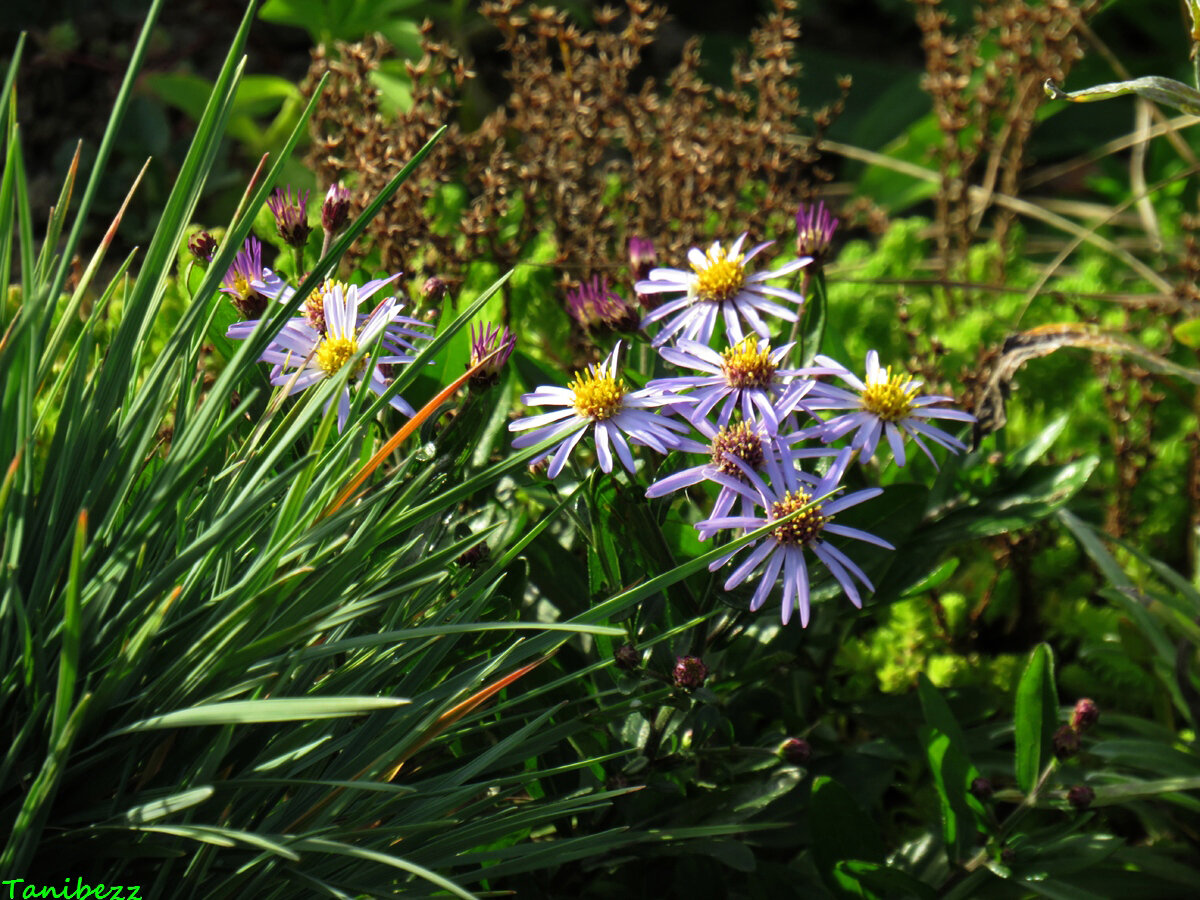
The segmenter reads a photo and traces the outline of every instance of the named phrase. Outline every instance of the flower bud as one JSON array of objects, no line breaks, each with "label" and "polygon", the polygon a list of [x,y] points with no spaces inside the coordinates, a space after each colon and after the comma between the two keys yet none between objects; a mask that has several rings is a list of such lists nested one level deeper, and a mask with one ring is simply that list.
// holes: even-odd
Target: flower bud
[{"label": "flower bud", "polygon": [[840,221],[833,217],[821,200],[813,206],[801,204],[796,215],[797,232],[796,249],[800,256],[811,256],[818,265],[822,262],[829,248],[833,234]]},{"label": "flower bud", "polygon": [[610,286],[606,278],[594,276],[590,282],[584,282],[576,289],[568,290],[566,301],[567,311],[581,328],[592,331],[634,332],[639,328],[640,318],[635,309],[624,301]]},{"label": "flower bud", "polygon": [[275,218],[278,233],[285,243],[294,248],[304,248],[311,230],[307,222],[307,211],[308,191],[298,192],[293,196],[290,184],[286,191],[277,188],[268,200],[268,206]]},{"label": "flower bud", "polygon": [[1073,711],[1071,723],[1072,727],[1081,734],[1095,725],[1099,717],[1098,707],[1091,699],[1085,698],[1077,702]]},{"label": "flower bud", "polygon": [[1077,785],[1068,790],[1067,799],[1071,806],[1080,811],[1087,809],[1095,799],[1095,794],[1093,789],[1086,785]]},{"label": "flower bud", "polygon": [[692,690],[703,686],[709,674],[709,669],[699,657],[689,656],[678,657],[673,672],[673,679],[676,686],[688,690]]},{"label": "flower bud", "polygon": [[640,667],[641,655],[632,644],[623,644],[614,651],[614,659],[617,667],[624,671],[634,671]]},{"label": "flower bud", "polygon": [[656,261],[656,250],[652,241],[638,236],[629,238],[628,251],[630,263],[631,278],[635,282],[648,279],[650,270]]},{"label": "flower bud", "polygon": [[341,231],[349,221],[350,191],[339,183],[330,186],[323,202],[321,210],[321,221],[323,230],[329,235],[333,235]]},{"label": "flower bud", "polygon": [[807,740],[792,737],[787,739],[779,749],[779,753],[784,760],[793,765],[804,766],[809,762],[812,752],[811,746]]},{"label": "flower bud", "polygon": [[440,302],[447,292],[447,284],[436,276],[430,276],[424,283],[422,289],[422,294],[424,299],[432,303]]},{"label": "flower bud", "polygon": [[476,391],[482,391],[498,383],[500,373],[515,348],[516,339],[506,326],[502,329],[494,325],[480,326],[477,332],[474,323],[470,330],[471,339],[470,362],[471,367],[483,362],[482,367],[469,378],[469,386]]},{"label": "flower bud", "polygon": [[457,559],[457,563],[461,566],[474,568],[487,561],[490,554],[490,549],[486,541],[482,541],[461,554]]},{"label": "flower bud", "polygon": [[1053,735],[1052,742],[1055,755],[1058,759],[1063,760],[1074,756],[1079,752],[1081,744],[1078,732],[1068,724],[1059,728]]},{"label": "flower bud", "polygon": [[984,777],[976,777],[972,782],[969,788],[969,792],[980,801],[985,802],[991,799],[994,793],[994,788],[990,780]]},{"label": "flower bud", "polygon": [[194,234],[188,241],[188,250],[199,263],[210,263],[217,248],[217,242],[209,232],[203,230]]}]

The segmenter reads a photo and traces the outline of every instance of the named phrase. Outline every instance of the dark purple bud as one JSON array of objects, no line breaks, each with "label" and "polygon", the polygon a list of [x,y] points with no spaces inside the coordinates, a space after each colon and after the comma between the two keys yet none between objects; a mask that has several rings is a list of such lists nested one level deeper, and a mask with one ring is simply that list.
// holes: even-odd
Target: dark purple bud
[{"label": "dark purple bud", "polygon": [[321,209],[321,221],[323,230],[330,235],[340,232],[346,225],[349,217],[350,191],[339,183],[329,187]]},{"label": "dark purple bud", "polygon": [[641,655],[632,644],[624,644],[614,651],[614,657],[617,667],[625,671],[634,671],[640,667],[641,659]]},{"label": "dark purple bud", "polygon": [[648,279],[649,272],[656,261],[656,251],[653,242],[646,238],[635,236],[629,239],[628,251],[630,263],[631,277],[634,282]]},{"label": "dark purple bud", "polygon": [[1095,799],[1095,793],[1093,789],[1086,785],[1077,785],[1068,790],[1067,799],[1071,806],[1080,811],[1087,809]]},{"label": "dark purple bud", "polygon": [[188,250],[199,263],[210,263],[217,248],[217,242],[208,231],[199,231],[188,240]]},{"label": "dark purple bud", "polygon": [[482,541],[468,549],[457,558],[457,563],[461,566],[475,568],[489,559],[490,549],[486,541]]},{"label": "dark purple bud", "polygon": [[970,793],[979,800],[983,802],[990,800],[994,793],[994,788],[990,780],[984,777],[976,777],[972,782],[969,788]]},{"label": "dark purple bud", "polygon": [[424,299],[432,303],[440,302],[447,292],[447,284],[436,276],[430,276],[424,283],[422,290],[422,294]]},{"label": "dark purple bud", "polygon": [[702,687],[709,674],[709,670],[700,658],[692,656],[678,657],[673,672],[673,679],[676,686],[689,690]]},{"label": "dark purple bud", "polygon": [[778,750],[784,760],[793,765],[800,766],[806,765],[811,758],[812,752],[811,746],[807,740],[792,737],[786,740]]},{"label": "dark purple bud", "polygon": [[1080,737],[1077,731],[1068,724],[1059,728],[1054,734],[1052,740],[1054,752],[1058,759],[1063,760],[1074,756],[1079,752],[1081,744]]},{"label": "dark purple bud", "polygon": [[1074,729],[1080,733],[1085,732],[1095,725],[1099,717],[1099,710],[1095,702],[1085,697],[1077,702],[1073,711],[1071,724]]}]

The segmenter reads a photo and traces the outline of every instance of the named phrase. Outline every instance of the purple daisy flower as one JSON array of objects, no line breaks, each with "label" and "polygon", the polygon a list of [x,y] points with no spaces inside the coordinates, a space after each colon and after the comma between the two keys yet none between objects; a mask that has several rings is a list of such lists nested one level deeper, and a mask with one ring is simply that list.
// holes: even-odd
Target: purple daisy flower
[{"label": "purple daisy flower", "polygon": [[817,356],[815,361],[823,365],[837,368],[837,376],[854,388],[854,392],[823,383],[813,393],[808,405],[815,410],[854,410],[834,417],[805,433],[822,438],[827,443],[852,434],[851,448],[858,451],[863,462],[871,461],[881,436],[885,434],[897,464],[902,467],[906,461],[904,435],[911,437],[937,468],[937,463],[921,436],[955,453],[967,450],[962,441],[926,422],[930,418],[972,423],[977,420],[969,413],[955,409],[933,408],[933,404],[954,402],[952,397],[939,395],[917,395],[922,382],[880,367],[878,352],[872,350],[867,353],[865,381],[860,379],[843,366],[828,357]]},{"label": "purple daisy flower", "polygon": [[728,340],[736,342],[744,338],[741,318],[761,337],[770,338],[769,328],[761,316],[770,314],[789,322],[797,321],[798,313],[770,298],[779,298],[799,306],[803,304],[803,296],[791,290],[767,285],[767,281],[793,273],[812,261],[809,257],[800,258],[773,270],[749,274],[746,264],[774,242],[759,243],[743,254],[740,250],[748,234],[743,233],[728,250],[715,241],[706,253],[695,247],[687,253],[692,272],[668,268],[651,269],[648,280],[638,282],[635,287],[638,294],[681,292],[683,296],[667,301],[643,317],[642,327],[671,316],[652,343],[658,347],[677,334],[684,338],[707,343],[712,337],[718,315],[723,316]]},{"label": "purple daisy flower", "polygon": [[244,318],[258,320],[266,308],[267,298],[255,285],[269,270],[265,270],[262,265],[261,243],[251,235],[236,256],[233,264],[226,272],[219,290],[231,297],[232,302]]},{"label": "purple daisy flower", "polygon": [[[692,423],[709,441],[708,446],[689,437],[681,438],[674,449],[681,452],[708,456],[707,460],[701,464],[689,467],[662,478],[650,485],[645,494],[648,498],[657,498],[708,480],[721,486],[710,516],[716,518],[727,515],[736,500],[740,500],[743,515],[753,515],[753,503],[749,498],[731,489],[725,482],[726,477],[745,481],[741,468],[730,457],[735,457],[754,471],[765,471],[773,483],[782,483],[785,469],[793,469],[797,459],[836,455],[838,450],[823,447],[798,450],[790,448],[791,441],[769,432],[762,422],[749,420],[717,427],[707,419],[700,419]],[[706,540],[714,531],[700,528],[700,541]]]},{"label": "purple daisy flower", "polygon": [[[873,592],[874,587],[863,571],[843,552],[823,538],[828,534],[856,539],[888,549],[895,549],[889,542],[862,530],[831,523],[837,513],[881,494],[881,488],[869,488],[831,499],[827,496],[840,490],[839,482],[853,454],[844,448],[825,475],[818,478],[785,468],[780,484],[769,484],[745,464],[739,464],[746,481],[731,478],[724,482],[762,509],[763,515],[712,517],[695,525],[706,530],[735,529],[747,531],[766,526],[818,500],[811,508],[779,526],[758,542],[723,584],[728,591],[747,580],[762,565],[762,574],[750,602],[751,611],[761,608],[782,570],[782,622],[787,625],[795,608],[799,610],[802,628],[807,626],[810,615],[810,585],[805,550],[810,552],[825,565],[854,605],[861,609],[862,600],[854,580]],[[709,565],[713,572],[735,556],[736,550]]]},{"label": "purple daisy flower", "polygon": [[559,474],[573,449],[588,430],[593,430],[597,456],[601,469],[610,473],[613,465],[613,447],[624,468],[635,473],[635,464],[626,438],[664,454],[674,447],[687,426],[666,416],[657,415],[650,410],[687,400],[668,392],[651,388],[632,390],[617,375],[616,361],[620,348],[620,341],[611,353],[599,366],[590,366],[586,372],[579,372],[567,387],[543,386],[521,398],[525,405],[559,406],[565,409],[522,418],[509,424],[509,431],[530,431],[513,440],[513,448],[529,447],[550,438],[562,438],[557,447],[548,449],[539,460],[553,452],[547,475],[552,479]]},{"label": "purple daisy flower", "polygon": [[679,376],[651,380],[647,386],[677,391],[689,390],[695,404],[687,414],[693,421],[703,419],[724,400],[717,417],[720,425],[728,425],[735,409],[740,408],[743,419],[761,418],[770,434],[778,433],[780,421],[801,407],[801,401],[816,383],[803,376],[840,373],[840,369],[823,367],[788,369],[779,367],[795,343],[789,343],[772,350],[767,341],[746,338],[719,354],[705,344],[681,338],[674,347],[661,347],[659,351],[663,358],[674,365],[704,372],[702,376]]},{"label": "purple daisy flower", "polygon": [[[404,305],[397,303],[384,330],[384,351],[390,355],[416,354],[417,348],[413,340],[428,340],[428,334],[416,329],[429,329],[429,323],[401,314]],[[323,336],[326,332],[325,300],[335,288],[346,294],[351,286],[344,282],[328,279],[309,295],[299,310],[310,327]],[[269,269],[263,269],[261,277],[252,284],[265,297],[287,304],[295,295],[295,291],[281,276]],[[385,278],[375,279],[356,287],[358,303],[363,304],[377,292],[401,276],[399,272]],[[248,337],[258,321],[247,321],[230,327],[226,336],[237,339]],[[361,316],[359,325],[363,323],[365,316]]]},{"label": "purple daisy flower", "polygon": [[[353,285],[346,287],[338,283],[332,286],[324,300],[327,331],[321,334],[300,318],[289,319],[259,359],[274,366],[270,383],[285,386],[289,396],[336,375],[349,363],[356,367],[350,379],[366,384],[374,393],[383,394],[389,384],[381,370],[383,366],[411,362],[412,356],[402,352],[395,352],[383,341],[383,353],[370,366],[367,357],[351,362],[355,355],[385,335],[386,329],[400,314],[394,297],[382,300],[368,316],[360,317],[358,311],[360,296],[358,287]],[[338,399],[338,430],[343,430],[349,415],[350,395],[348,384]],[[395,408],[411,418],[415,410],[397,394],[389,402]],[[246,337],[241,331],[258,323],[246,322],[231,327],[229,337]]]}]

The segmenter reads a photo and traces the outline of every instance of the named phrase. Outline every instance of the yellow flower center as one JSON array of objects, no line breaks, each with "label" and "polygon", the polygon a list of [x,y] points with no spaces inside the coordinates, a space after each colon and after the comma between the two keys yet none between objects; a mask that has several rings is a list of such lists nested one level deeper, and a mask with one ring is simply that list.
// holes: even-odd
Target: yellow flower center
[{"label": "yellow flower center", "polygon": [[763,464],[764,454],[761,439],[752,427],[743,421],[721,427],[712,442],[712,463],[721,473],[746,481],[745,477],[741,469],[726,457],[735,456],[754,469],[758,469]]},{"label": "yellow flower center", "polygon": [[891,367],[887,368],[884,381],[867,384],[860,397],[861,407],[886,422],[894,422],[902,420],[911,413],[918,388],[914,387],[906,390],[905,386],[909,379],[903,374],[892,375]]},{"label": "yellow flower center", "polygon": [[327,377],[331,377],[343,367],[358,350],[358,345],[355,338],[325,338],[317,348],[316,355],[318,365],[325,372]]},{"label": "yellow flower center", "polygon": [[238,292],[239,296],[244,297],[248,296],[252,290],[249,280],[245,275],[239,273],[234,276],[234,289]]},{"label": "yellow flower center", "polygon": [[[827,519],[821,515],[821,505],[817,504],[789,521],[777,527],[772,533],[777,542],[798,545],[805,545],[814,540],[819,536]],[[771,513],[773,519],[779,519],[803,507],[812,501],[812,495],[802,490],[787,492],[781,501],[773,503]]]},{"label": "yellow flower center", "polygon": [[754,338],[747,338],[723,352],[722,368],[728,385],[734,389],[757,388],[767,388],[771,383],[777,367],[770,360],[770,345],[765,345],[760,351]]},{"label": "yellow flower center", "polygon": [[599,374],[595,367],[589,367],[587,373],[579,372],[568,387],[574,394],[573,406],[579,414],[600,421],[612,418],[622,407],[622,399],[627,389],[623,380],[617,380],[608,375]]},{"label": "yellow flower center", "polygon": [[742,254],[733,257],[727,256],[725,249],[718,246],[707,250],[705,264],[693,266],[696,276],[693,292],[696,297],[703,300],[718,302],[730,299],[740,291],[745,281],[745,272]]},{"label": "yellow flower center", "polygon": [[344,294],[348,289],[348,285],[328,278],[324,283],[313,291],[305,301],[303,308],[303,312],[310,325],[320,333],[324,333],[326,329],[324,313],[324,303],[326,298],[335,286],[340,286]]}]

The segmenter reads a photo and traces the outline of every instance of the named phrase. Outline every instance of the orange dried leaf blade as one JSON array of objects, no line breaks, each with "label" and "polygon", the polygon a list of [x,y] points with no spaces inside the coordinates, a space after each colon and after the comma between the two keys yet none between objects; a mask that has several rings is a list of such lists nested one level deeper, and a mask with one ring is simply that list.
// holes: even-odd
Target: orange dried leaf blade
[{"label": "orange dried leaf blade", "polygon": [[406,761],[422,748],[456,722],[504,689],[549,659],[550,654],[524,666],[483,688],[442,714],[433,724],[404,754],[384,775],[384,781],[394,781]]}]

